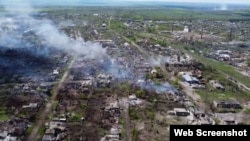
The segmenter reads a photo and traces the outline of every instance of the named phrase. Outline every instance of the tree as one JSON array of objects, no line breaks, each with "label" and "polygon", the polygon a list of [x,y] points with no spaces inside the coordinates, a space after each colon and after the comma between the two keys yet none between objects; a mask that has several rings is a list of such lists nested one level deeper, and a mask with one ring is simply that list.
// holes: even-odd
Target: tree
[{"label": "tree", "polygon": [[143,98],[145,95],[146,94],[144,90],[140,90],[136,91],[136,97],[141,98]]},{"label": "tree", "polygon": [[134,125],[132,132],[132,141],[138,141],[139,133],[138,128],[137,130],[135,126]]},{"label": "tree", "polygon": [[148,33],[155,33],[156,29],[155,31],[155,28],[151,27],[148,27],[147,30]]},{"label": "tree", "polygon": [[250,67],[250,57],[249,59],[248,57],[247,62],[248,67]]}]

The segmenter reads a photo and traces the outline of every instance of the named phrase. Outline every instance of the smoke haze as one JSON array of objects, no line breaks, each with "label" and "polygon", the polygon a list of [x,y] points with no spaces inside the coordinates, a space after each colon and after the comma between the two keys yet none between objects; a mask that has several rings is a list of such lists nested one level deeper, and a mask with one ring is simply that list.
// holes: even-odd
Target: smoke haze
[{"label": "smoke haze", "polygon": [[[4,5],[5,10],[7,11],[5,15],[1,17],[0,22],[0,29],[1,33],[0,42],[0,46],[5,47],[13,48],[22,47],[30,47],[29,41],[23,40],[22,36],[27,33],[33,33],[37,36],[38,40],[42,41],[45,46],[51,47],[68,52],[71,52],[77,55],[85,55],[86,58],[96,58],[106,56],[106,50],[102,48],[101,44],[89,42],[85,42],[84,39],[73,39],[69,37],[64,33],[58,30],[56,26],[52,22],[48,20],[41,20],[33,18],[32,15],[37,11],[32,8],[32,0],[9,0],[9,2],[13,2],[13,4],[9,5],[8,4]],[[6,16],[10,14],[12,16]]]},{"label": "smoke haze", "polygon": [[[3,5],[7,13],[0,17],[0,48],[23,48],[27,49],[38,48],[38,46],[43,49],[38,50],[34,53],[41,55],[45,55],[49,53],[48,47],[59,50],[74,54],[76,56],[80,55],[88,59],[111,59],[107,54],[105,50],[100,43],[87,42],[80,36],[75,39],[71,38],[61,31],[54,25],[52,21],[44,19],[37,19],[31,16],[35,13],[38,12],[32,8],[32,0],[9,0],[15,4],[8,5],[10,4]],[[134,78],[128,78],[135,81],[141,78],[133,74],[128,68],[125,69],[117,67],[116,64],[113,64],[108,68],[106,73],[111,73],[114,77],[119,78],[133,77]],[[152,89],[158,92],[162,92],[175,90],[172,86],[167,83],[163,85],[157,85],[153,82],[147,83],[142,83],[138,84],[144,89]],[[162,59],[156,58],[149,61],[154,66],[160,65],[162,63]]]}]

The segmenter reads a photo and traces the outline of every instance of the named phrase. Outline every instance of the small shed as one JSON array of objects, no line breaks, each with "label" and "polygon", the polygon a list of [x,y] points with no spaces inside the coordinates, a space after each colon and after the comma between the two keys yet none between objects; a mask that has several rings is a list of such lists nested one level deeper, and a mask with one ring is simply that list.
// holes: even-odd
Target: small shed
[{"label": "small shed", "polygon": [[197,78],[187,74],[183,74],[185,75],[182,75],[183,81],[187,82],[191,84],[199,84],[199,80]]},{"label": "small shed", "polygon": [[189,116],[190,114],[191,113],[186,110],[187,109],[181,108],[174,108],[174,110],[177,116]]}]

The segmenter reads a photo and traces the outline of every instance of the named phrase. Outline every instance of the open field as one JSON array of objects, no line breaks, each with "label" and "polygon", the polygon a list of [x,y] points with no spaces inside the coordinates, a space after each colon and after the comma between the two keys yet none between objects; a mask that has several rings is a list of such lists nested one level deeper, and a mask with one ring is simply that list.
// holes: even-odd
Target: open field
[{"label": "open field", "polygon": [[230,77],[234,78],[242,83],[248,87],[250,87],[249,81],[250,83],[250,78],[247,77],[243,75],[234,69],[233,67],[226,64],[222,62],[219,62],[215,60],[200,56],[196,54],[193,54],[193,56],[197,57],[199,60],[200,61],[207,65],[211,66],[212,67],[213,67],[221,72],[222,72],[222,76],[224,74],[228,75],[226,77],[230,76]]},{"label": "open field", "polygon": [[83,13],[87,15],[95,13],[104,13],[108,15],[116,17],[120,17],[124,19],[143,20],[246,20],[250,19],[249,15],[249,11],[244,10],[230,11],[223,11],[203,10],[205,11],[194,9],[195,10],[185,8],[181,8],[161,7],[102,7],[100,10],[100,7],[74,7],[70,8],[70,7],[49,7],[45,8],[39,8],[39,10],[44,12],[48,12],[52,14],[66,14]]}]

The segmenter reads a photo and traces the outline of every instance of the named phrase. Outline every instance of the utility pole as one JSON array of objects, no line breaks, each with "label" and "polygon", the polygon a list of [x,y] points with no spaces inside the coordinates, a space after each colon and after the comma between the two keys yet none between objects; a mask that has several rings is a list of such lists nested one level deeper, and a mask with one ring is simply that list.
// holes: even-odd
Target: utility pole
[{"label": "utility pole", "polygon": [[201,31],[200,36],[201,34],[201,39],[203,39],[204,26],[204,23],[202,21],[201,27]]},{"label": "utility pole", "polygon": [[203,39],[203,33],[204,29],[202,24],[201,36],[201,39]]},{"label": "utility pole", "polygon": [[229,33],[229,41],[232,41],[232,26]]},{"label": "utility pole", "polygon": [[174,21],[172,19],[172,24],[171,29],[172,33],[174,29]]},{"label": "utility pole", "polygon": [[244,30],[241,30],[241,35],[243,36],[243,40],[246,41],[246,37],[245,32]]}]

